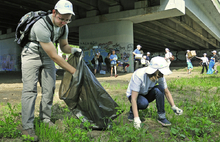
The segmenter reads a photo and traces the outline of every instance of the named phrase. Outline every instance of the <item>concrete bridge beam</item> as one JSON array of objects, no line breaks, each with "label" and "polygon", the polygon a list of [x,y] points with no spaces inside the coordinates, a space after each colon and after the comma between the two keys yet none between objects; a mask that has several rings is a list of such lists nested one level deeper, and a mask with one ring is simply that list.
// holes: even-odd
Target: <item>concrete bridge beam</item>
[{"label": "concrete bridge beam", "polygon": [[[151,24],[153,23],[147,22],[149,23],[137,24],[136,23],[135,27],[138,26],[144,30],[144,29],[150,32],[151,33],[153,33],[153,36],[162,38],[162,37],[172,40],[177,43],[181,43],[183,45],[182,48],[185,49],[187,47],[194,49],[200,49],[201,47],[196,44],[195,44],[192,42],[179,37],[171,33],[167,30],[166,29],[162,29],[161,27]],[[180,48],[179,50],[181,50]]]},{"label": "concrete bridge beam", "polygon": [[[197,37],[199,37],[203,40],[207,42],[216,48],[220,48],[219,47],[218,43],[220,42],[216,42],[216,39],[211,35],[204,30],[199,26],[193,26],[193,27],[191,26],[187,23],[182,20],[183,18],[183,17],[189,19],[186,17],[188,16],[183,16],[182,17],[178,17],[170,18],[169,19],[177,24],[187,30],[193,34]],[[199,25],[195,23],[195,22],[191,22],[195,25],[195,24],[197,25]]]},{"label": "concrete bridge beam", "polygon": [[209,48],[206,43],[206,42],[196,36],[195,36],[190,32],[184,29],[183,27],[179,26],[175,23],[174,23],[168,19],[162,19],[164,20],[156,21],[151,21],[151,23],[153,23],[155,25],[159,26],[164,29],[171,31],[169,32],[175,34],[181,37],[182,38],[192,42],[200,46],[205,48]]}]

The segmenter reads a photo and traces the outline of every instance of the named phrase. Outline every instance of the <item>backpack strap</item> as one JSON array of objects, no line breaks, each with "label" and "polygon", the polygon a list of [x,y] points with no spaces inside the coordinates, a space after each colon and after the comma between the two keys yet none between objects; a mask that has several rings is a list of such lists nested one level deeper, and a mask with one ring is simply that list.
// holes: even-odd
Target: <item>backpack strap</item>
[{"label": "backpack strap", "polygon": [[[45,22],[48,27],[50,30],[51,32],[51,41],[53,41],[54,37],[54,31],[53,24],[51,20],[47,14],[46,18],[46,22]],[[59,38],[63,36],[65,33],[65,27],[64,25],[63,29],[64,27],[63,32],[58,39],[58,40],[55,41],[57,44],[59,39]],[[48,25],[47,22],[51,25],[52,26],[52,30],[51,31],[51,27],[50,29]],[[43,17],[44,21],[45,21],[45,20]]]},{"label": "backpack strap", "polygon": [[[48,15],[46,16],[46,21],[45,21],[45,18],[44,17],[42,18],[46,24],[51,33],[51,37],[50,38],[53,43],[53,38],[54,38],[54,28],[53,27],[52,21],[50,19]],[[52,26],[52,31],[48,24],[47,24],[47,22]],[[46,21],[48,21],[46,22]]]}]

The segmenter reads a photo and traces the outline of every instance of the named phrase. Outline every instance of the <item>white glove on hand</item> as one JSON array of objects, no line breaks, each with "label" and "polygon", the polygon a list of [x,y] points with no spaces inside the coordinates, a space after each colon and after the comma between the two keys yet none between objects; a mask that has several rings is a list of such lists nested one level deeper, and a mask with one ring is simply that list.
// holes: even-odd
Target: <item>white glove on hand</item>
[{"label": "white glove on hand", "polygon": [[71,53],[73,54],[77,52],[82,52],[82,49],[80,48],[71,48]]},{"label": "white glove on hand", "polygon": [[139,117],[135,117],[134,120],[134,126],[136,129],[140,129],[141,128],[140,124],[141,126],[141,121]]},{"label": "white glove on hand", "polygon": [[172,109],[176,115],[182,115],[183,114],[183,110],[180,109],[174,105],[173,107],[172,105]]}]

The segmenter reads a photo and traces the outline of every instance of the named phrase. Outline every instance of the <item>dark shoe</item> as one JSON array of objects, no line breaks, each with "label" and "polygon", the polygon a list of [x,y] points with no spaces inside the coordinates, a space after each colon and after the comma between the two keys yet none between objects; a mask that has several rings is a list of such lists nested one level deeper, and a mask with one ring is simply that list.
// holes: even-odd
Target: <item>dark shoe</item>
[{"label": "dark shoe", "polygon": [[[27,138],[23,140],[30,141],[35,141],[33,142],[38,141],[38,137],[35,133],[35,130],[32,128],[28,129],[26,129],[22,131],[22,135],[25,135]],[[33,139],[28,139],[28,137],[35,138],[32,140]]]},{"label": "dark shoe", "polygon": [[124,71],[124,73],[127,73],[127,71]]},{"label": "dark shoe", "polygon": [[217,71],[214,73],[217,74],[219,72]]},{"label": "dark shoe", "polygon": [[131,122],[134,120],[134,116],[133,113],[129,112],[128,120]]},{"label": "dark shoe", "polygon": [[166,118],[164,119],[158,119],[158,121],[161,125],[162,123],[162,126],[170,126],[171,124]]}]

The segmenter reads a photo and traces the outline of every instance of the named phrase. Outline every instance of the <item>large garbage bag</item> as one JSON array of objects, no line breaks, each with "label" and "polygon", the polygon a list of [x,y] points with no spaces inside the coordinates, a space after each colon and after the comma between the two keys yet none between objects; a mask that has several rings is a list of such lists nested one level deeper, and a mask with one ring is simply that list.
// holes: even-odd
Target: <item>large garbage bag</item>
[{"label": "large garbage bag", "polygon": [[90,70],[85,63],[83,59],[83,54],[79,53],[75,53],[74,55],[72,54],[69,58],[67,62],[71,65],[77,69],[77,70],[73,75],[66,71],[64,74],[60,87],[59,92],[59,98],[63,100],[67,105],[74,115],[78,117],[79,119],[82,115],[83,117],[82,122],[89,121],[92,125],[93,123],[93,128],[102,129],[106,128],[108,127],[110,123],[109,122],[117,117],[117,109],[118,105],[105,90]]}]

